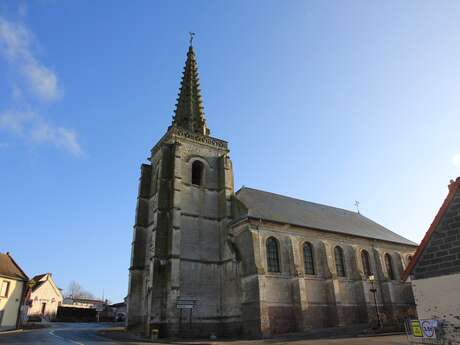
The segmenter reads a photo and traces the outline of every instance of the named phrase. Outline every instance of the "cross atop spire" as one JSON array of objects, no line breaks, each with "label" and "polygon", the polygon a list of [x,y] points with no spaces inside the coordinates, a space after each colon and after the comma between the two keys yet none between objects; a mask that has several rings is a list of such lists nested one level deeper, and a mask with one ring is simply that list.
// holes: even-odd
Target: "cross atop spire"
[{"label": "cross atop spire", "polygon": [[206,125],[206,121],[204,116],[204,112],[200,90],[199,78],[195,53],[192,44],[194,33],[190,33],[190,45],[187,54],[187,58],[184,69],[179,93],[176,106],[175,114],[173,118],[173,126],[176,126],[198,134],[209,135],[210,132]]}]

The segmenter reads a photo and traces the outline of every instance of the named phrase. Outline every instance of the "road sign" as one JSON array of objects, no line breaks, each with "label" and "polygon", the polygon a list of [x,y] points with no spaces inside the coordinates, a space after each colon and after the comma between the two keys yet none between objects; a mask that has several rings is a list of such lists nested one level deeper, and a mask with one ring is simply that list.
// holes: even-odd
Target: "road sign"
[{"label": "road sign", "polygon": [[196,299],[192,299],[188,298],[189,299],[183,298],[178,298],[176,301],[176,308],[179,309],[193,309],[196,303]]}]

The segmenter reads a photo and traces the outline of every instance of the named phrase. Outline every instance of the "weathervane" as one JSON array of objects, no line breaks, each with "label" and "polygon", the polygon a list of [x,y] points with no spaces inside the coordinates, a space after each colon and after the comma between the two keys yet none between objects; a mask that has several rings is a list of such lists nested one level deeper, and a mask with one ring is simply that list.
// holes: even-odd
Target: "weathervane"
[{"label": "weathervane", "polygon": [[355,199],[355,203],[354,204],[357,210],[357,213],[360,214],[359,207],[360,202],[356,200]]},{"label": "weathervane", "polygon": [[190,38],[189,43],[190,41],[190,46],[192,46],[193,39],[195,35],[195,33],[193,32],[189,32]]}]

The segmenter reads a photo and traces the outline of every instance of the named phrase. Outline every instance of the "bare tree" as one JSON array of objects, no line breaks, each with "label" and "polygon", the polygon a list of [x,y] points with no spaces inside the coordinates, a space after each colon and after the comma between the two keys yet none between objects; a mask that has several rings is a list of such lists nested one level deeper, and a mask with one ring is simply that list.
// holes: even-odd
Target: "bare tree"
[{"label": "bare tree", "polygon": [[77,282],[75,281],[71,281],[65,294],[65,297],[70,298],[76,298],[91,299],[95,299],[94,295],[91,293],[83,289],[81,285]]}]

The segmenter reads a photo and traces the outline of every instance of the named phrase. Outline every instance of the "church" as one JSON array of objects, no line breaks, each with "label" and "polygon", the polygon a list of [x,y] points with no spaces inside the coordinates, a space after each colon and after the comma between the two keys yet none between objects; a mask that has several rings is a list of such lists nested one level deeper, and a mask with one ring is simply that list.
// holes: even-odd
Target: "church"
[{"label": "church", "polygon": [[415,305],[410,283],[401,281],[401,273],[410,261],[418,245],[358,213],[246,187],[235,192],[228,142],[211,136],[206,122],[200,89],[195,51],[190,43],[172,124],[151,151],[148,164],[142,164],[141,169],[129,273],[127,325],[130,331],[146,335],[158,332],[160,337],[173,336],[221,337],[230,336],[262,337],[291,332],[306,332],[313,329],[350,326],[375,327],[398,325],[402,319],[415,316]]}]

